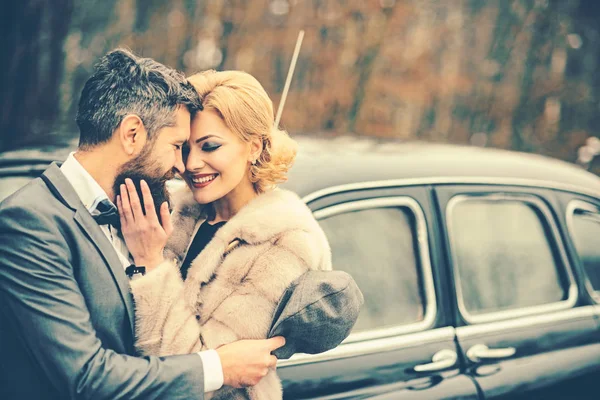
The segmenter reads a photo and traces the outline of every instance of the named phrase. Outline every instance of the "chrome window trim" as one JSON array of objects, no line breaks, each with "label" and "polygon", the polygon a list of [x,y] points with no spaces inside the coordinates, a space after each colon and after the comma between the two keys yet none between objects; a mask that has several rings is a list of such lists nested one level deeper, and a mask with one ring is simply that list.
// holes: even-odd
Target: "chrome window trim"
[{"label": "chrome window trim", "polygon": [[[578,298],[578,291],[564,248],[559,232],[548,208],[541,200],[531,195],[523,194],[506,194],[494,194],[474,195],[460,194],[453,197],[449,200],[446,210],[446,225],[452,258],[451,266],[456,283],[455,288],[457,296],[458,308],[465,321],[471,324],[484,323],[561,310],[568,309],[574,307]],[[528,203],[542,213],[551,230],[555,242],[558,246],[558,251],[560,260],[564,266],[570,284],[566,290],[568,294],[567,299],[557,302],[508,310],[484,313],[477,315],[471,314],[466,308],[463,295],[460,275],[457,267],[456,256],[456,247],[452,232],[453,228],[450,222],[454,208],[459,203],[472,200],[497,201],[517,201]]]},{"label": "chrome window trim", "polygon": [[453,184],[465,184],[488,185],[488,186],[499,185],[552,189],[587,195],[596,198],[600,198],[600,191],[591,190],[583,186],[573,185],[544,180],[515,178],[491,177],[440,177],[412,178],[369,181],[333,186],[313,192],[303,197],[303,200],[308,203],[329,195],[352,191],[367,189],[428,185]]},{"label": "chrome window trim", "polygon": [[456,333],[459,340],[474,338],[492,333],[500,333],[506,331],[516,331],[520,329],[534,327],[544,325],[550,325],[566,321],[572,321],[582,319],[591,319],[600,315],[600,311],[596,306],[590,305],[539,315],[522,317],[510,320],[492,322],[483,324],[464,326],[456,328]]},{"label": "chrome window trim", "polygon": [[388,197],[359,200],[327,207],[314,212],[314,216],[318,220],[347,212],[379,208],[406,207],[413,213],[416,223],[416,241],[419,253],[417,261],[420,265],[424,288],[425,306],[423,320],[418,322],[377,329],[351,334],[346,339],[344,343],[364,341],[421,331],[430,328],[434,324],[437,313],[436,297],[429,251],[427,226],[423,210],[416,200],[407,196]]},{"label": "chrome window trim", "polygon": [[381,338],[363,342],[343,343],[337,347],[326,352],[314,355],[304,354],[295,354],[290,359],[277,361],[277,368],[342,359],[371,354],[386,352],[415,347],[422,346],[426,344],[447,341],[451,342],[454,350],[455,328],[450,326],[409,334],[391,337]]},{"label": "chrome window trim", "polygon": [[[588,202],[581,200],[571,200],[568,204],[566,210],[566,220],[568,232],[574,246],[577,258],[579,255],[575,243],[574,229],[573,224],[573,217],[576,210],[582,210],[595,213],[600,214],[600,207]],[[600,290],[596,290],[592,287],[584,267],[585,281],[586,289],[592,298],[596,303],[600,303]],[[579,260],[580,264],[581,260]]]}]

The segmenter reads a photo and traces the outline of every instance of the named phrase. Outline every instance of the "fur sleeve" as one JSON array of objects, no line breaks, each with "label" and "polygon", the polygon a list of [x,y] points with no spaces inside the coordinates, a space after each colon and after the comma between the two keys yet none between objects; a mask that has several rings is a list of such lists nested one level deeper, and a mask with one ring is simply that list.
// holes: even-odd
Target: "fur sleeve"
[{"label": "fur sleeve", "polygon": [[175,262],[166,261],[144,276],[130,282],[131,290],[134,298],[136,310],[136,348],[141,354],[148,355],[163,356],[179,354],[187,354],[200,351],[199,326],[194,312],[187,307],[184,301],[183,292],[184,285]]},{"label": "fur sleeve", "polygon": [[296,230],[290,231],[278,238],[275,242],[276,246],[293,254],[305,264],[307,269],[316,270],[332,270],[331,259],[331,252],[327,238],[321,228],[317,224],[316,228],[309,231],[303,230]]},{"label": "fur sleeve", "polygon": [[273,242],[266,251],[261,251],[246,274],[242,276],[235,276],[240,268],[237,264],[235,252],[229,255],[230,259],[226,258],[222,269],[218,272],[215,282],[206,294],[203,305],[201,334],[206,345],[211,349],[238,339],[266,339],[272,320],[273,314],[280,298],[291,283],[309,269],[327,269],[330,264],[329,258],[322,254],[323,247],[317,246],[311,235],[303,231],[292,231],[285,234]]}]

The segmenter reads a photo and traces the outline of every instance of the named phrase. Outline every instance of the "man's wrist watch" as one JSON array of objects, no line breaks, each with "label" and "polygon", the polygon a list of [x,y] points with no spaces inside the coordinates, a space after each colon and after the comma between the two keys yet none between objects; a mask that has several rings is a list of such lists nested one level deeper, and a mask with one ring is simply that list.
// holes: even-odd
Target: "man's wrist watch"
[{"label": "man's wrist watch", "polygon": [[125,272],[129,278],[133,280],[145,275],[146,271],[146,267],[144,266],[137,266],[133,264],[125,268]]}]

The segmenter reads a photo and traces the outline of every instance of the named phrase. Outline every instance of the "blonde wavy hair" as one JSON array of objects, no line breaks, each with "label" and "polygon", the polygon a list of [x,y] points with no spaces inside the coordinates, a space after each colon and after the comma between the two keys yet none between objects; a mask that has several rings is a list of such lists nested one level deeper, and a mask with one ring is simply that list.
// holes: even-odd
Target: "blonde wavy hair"
[{"label": "blonde wavy hair", "polygon": [[220,115],[227,127],[239,136],[244,142],[248,142],[257,137],[262,140],[263,149],[255,164],[250,166],[250,178],[257,192],[261,193],[287,180],[287,173],[293,164],[297,151],[297,144],[286,132],[274,126],[274,115],[272,102],[261,84],[250,74],[240,71],[221,71],[209,70],[194,75],[188,78],[189,82],[194,86],[202,100],[204,110],[214,110]]}]

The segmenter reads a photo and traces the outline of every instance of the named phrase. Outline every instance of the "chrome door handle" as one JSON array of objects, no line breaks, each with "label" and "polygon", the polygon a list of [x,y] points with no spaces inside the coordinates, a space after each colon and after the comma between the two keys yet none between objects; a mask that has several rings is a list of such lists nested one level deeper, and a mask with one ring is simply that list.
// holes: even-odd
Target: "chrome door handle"
[{"label": "chrome door handle", "polygon": [[487,346],[483,344],[476,344],[469,349],[466,354],[467,358],[473,362],[477,362],[489,360],[494,360],[507,358],[511,357],[516,353],[516,349],[514,347],[500,348],[491,349]]},{"label": "chrome door handle", "polygon": [[455,365],[457,361],[458,357],[456,352],[448,349],[444,349],[439,351],[433,355],[431,363],[424,364],[418,365],[414,367],[414,371],[419,372],[427,372],[440,371],[446,369]]}]

